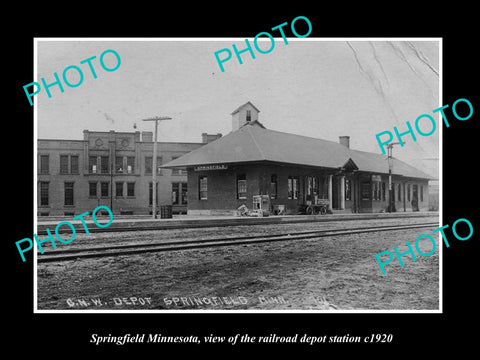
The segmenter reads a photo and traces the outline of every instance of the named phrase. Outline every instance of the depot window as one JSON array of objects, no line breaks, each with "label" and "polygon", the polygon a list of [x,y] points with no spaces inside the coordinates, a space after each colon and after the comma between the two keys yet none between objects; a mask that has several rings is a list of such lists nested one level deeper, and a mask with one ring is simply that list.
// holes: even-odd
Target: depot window
[{"label": "depot window", "polygon": [[314,176],[307,176],[306,179],[306,184],[307,190],[306,188],[307,194],[307,200],[314,200],[316,195],[318,195],[319,191],[319,186],[318,177]]},{"label": "depot window", "polygon": [[371,196],[371,184],[368,180],[367,182],[362,182],[361,187],[361,192],[362,200],[370,200]]},{"label": "depot window", "polygon": [[270,195],[271,199],[277,199],[277,190],[278,186],[277,177],[276,173],[271,175],[270,190]]},{"label": "depot window", "polygon": [[207,192],[208,188],[207,185],[207,177],[205,176],[200,176],[199,179],[199,199],[202,200],[207,200]]},{"label": "depot window", "polygon": [[372,181],[372,194],[373,200],[381,200],[381,189],[380,182],[378,181]]},{"label": "depot window", "polygon": [[401,201],[401,184],[398,184],[398,201]]},{"label": "depot window", "polygon": [[296,177],[289,176],[287,180],[288,195],[288,199],[298,199],[299,193],[299,179],[300,178]]},{"label": "depot window", "polygon": [[237,177],[237,199],[246,199],[247,197],[247,185],[246,174],[238,174]]}]

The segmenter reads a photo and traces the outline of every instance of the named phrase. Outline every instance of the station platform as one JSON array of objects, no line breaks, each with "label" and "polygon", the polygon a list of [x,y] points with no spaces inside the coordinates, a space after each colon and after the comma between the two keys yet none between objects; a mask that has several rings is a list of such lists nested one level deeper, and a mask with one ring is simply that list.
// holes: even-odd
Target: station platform
[{"label": "station platform", "polygon": [[[90,216],[84,216],[85,222],[90,232],[141,230],[156,230],[190,228],[234,226],[250,225],[319,222],[344,221],[379,219],[410,218],[431,217],[434,219],[439,219],[439,212],[431,211],[426,212],[406,212],[384,213],[338,213],[322,215],[285,215],[261,217],[237,216],[207,216],[175,215],[171,218],[164,219],[160,218],[154,219],[150,216],[128,216],[116,215],[109,227],[103,228],[97,227]],[[72,223],[78,232],[84,232],[84,227],[80,219],[74,220],[70,217],[42,218],[39,217],[37,221],[37,234],[46,234],[46,228],[48,228],[53,232],[58,223],[64,221]],[[108,216],[98,216],[96,221],[102,224],[107,224],[109,219]],[[58,230],[69,232],[69,225],[64,225]]]}]

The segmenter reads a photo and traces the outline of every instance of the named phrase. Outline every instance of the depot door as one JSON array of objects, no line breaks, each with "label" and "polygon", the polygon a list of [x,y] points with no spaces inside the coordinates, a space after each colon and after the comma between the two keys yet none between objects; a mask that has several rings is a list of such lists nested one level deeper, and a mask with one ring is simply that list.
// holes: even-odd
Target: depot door
[{"label": "depot door", "polygon": [[412,209],[413,211],[417,211],[419,210],[418,205],[418,185],[414,184],[412,188]]}]

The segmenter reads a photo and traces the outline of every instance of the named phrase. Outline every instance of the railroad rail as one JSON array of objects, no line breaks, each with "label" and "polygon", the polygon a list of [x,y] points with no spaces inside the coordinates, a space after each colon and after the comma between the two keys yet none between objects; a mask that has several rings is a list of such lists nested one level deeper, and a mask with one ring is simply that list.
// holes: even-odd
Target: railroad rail
[{"label": "railroad rail", "polygon": [[45,262],[68,261],[87,258],[107,257],[154,252],[173,251],[225,246],[233,246],[253,244],[270,242],[303,240],[321,237],[336,236],[340,236],[371,232],[402,230],[418,228],[431,228],[439,225],[438,222],[425,223],[405,225],[390,225],[361,227],[346,229],[328,229],[277,234],[265,234],[242,236],[198,239],[192,240],[184,240],[161,242],[140,243],[86,248],[73,248],[66,250],[54,250],[38,254],[37,262],[41,263]]}]

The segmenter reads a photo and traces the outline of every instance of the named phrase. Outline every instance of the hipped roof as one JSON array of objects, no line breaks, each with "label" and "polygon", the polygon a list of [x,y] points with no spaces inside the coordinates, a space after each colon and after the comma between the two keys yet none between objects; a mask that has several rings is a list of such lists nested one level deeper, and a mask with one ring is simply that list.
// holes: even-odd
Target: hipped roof
[{"label": "hipped roof", "polygon": [[[183,167],[191,167],[201,165],[246,163],[251,162],[271,162],[287,164],[338,169],[353,162],[360,171],[388,174],[388,166],[387,157],[384,155],[361,151],[351,149],[337,142],[303,136],[266,129],[259,126],[247,124],[239,129],[161,166],[166,168]],[[415,178],[432,179],[431,176],[393,157],[393,167],[392,174]]]}]

